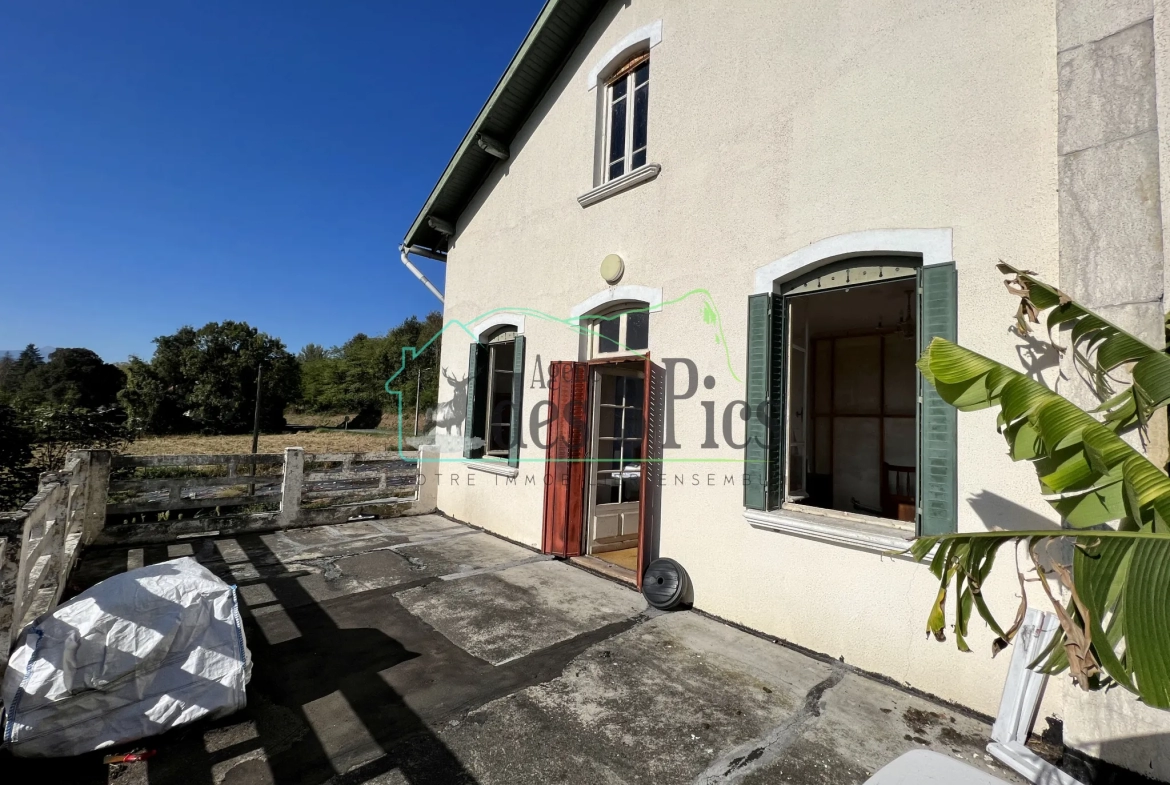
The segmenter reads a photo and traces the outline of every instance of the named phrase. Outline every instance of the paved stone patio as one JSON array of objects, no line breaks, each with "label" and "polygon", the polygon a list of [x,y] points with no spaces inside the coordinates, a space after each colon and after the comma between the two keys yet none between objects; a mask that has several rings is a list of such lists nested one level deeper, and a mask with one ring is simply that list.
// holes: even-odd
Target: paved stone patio
[{"label": "paved stone patio", "polygon": [[206,785],[360,783],[523,785],[541,783],[859,783],[902,752],[927,746],[1019,783],[983,752],[990,728],[985,723],[861,675],[840,664],[813,659],[693,612],[655,612],[630,588],[435,515],[425,515],[247,536],[194,539],[171,545],[93,550],[84,555],[74,590],[131,567],[190,554],[239,588],[254,665],[247,709],[231,717],[178,730],[140,745],[158,751],[147,763],[104,767],[99,753],[68,761],[0,761],[0,768],[57,782]]}]

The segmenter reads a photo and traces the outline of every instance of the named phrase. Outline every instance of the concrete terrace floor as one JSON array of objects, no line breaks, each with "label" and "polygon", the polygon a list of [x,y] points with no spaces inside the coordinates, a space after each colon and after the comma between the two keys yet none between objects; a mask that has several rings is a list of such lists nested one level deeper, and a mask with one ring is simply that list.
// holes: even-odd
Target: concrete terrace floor
[{"label": "concrete terrace floor", "polygon": [[84,554],[74,589],[129,568],[190,554],[239,589],[253,668],[246,710],[218,721],[198,723],[134,745],[158,750],[148,762],[107,768],[98,753],[67,761],[0,761],[0,771],[27,768],[43,781],[175,784],[343,783],[524,785],[530,783],[858,783],[904,751],[927,746],[1019,783],[985,754],[988,724],[853,672],[842,664],[819,661],[692,612],[658,613],[630,588],[433,514],[257,535],[189,540],[172,545],[92,550]]}]

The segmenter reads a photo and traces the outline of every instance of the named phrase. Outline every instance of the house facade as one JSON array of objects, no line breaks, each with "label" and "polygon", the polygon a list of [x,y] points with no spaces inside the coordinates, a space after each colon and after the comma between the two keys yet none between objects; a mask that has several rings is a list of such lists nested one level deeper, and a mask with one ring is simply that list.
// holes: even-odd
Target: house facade
[{"label": "house facade", "polygon": [[[1089,402],[1065,359],[1039,341],[1009,332],[1017,302],[994,267],[1001,260],[1032,271],[1150,341],[1161,341],[1164,303],[1162,152],[1169,149],[1169,27],[1160,2],[837,2],[549,1],[409,230],[404,250],[445,261],[441,461],[424,470],[444,513],[492,532],[637,582],[651,558],[672,557],[690,574],[696,608],[990,715],[997,709],[1008,662],[989,657],[993,634],[974,623],[968,655],[926,637],[925,620],[939,585],[926,566],[890,554],[919,533],[1060,526],[1028,465],[1010,461],[993,411],[957,415],[922,384],[913,362],[935,334],[1032,374],[1083,403]],[[1060,717],[1069,746],[1148,775],[1170,780],[1169,721],[1121,692],[1081,695],[1062,677],[1051,680],[1040,715]],[[1000,616],[1012,618],[1021,588],[1008,567],[983,592]],[[1166,440],[1154,438],[1150,457],[1165,464]]]}]

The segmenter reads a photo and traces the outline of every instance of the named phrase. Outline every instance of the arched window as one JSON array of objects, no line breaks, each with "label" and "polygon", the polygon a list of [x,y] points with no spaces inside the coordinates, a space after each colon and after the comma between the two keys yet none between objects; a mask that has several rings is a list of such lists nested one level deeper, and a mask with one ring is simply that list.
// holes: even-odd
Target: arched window
[{"label": "arched window", "polygon": [[516,465],[520,440],[520,419],[523,385],[524,339],[515,325],[503,324],[494,326],[482,333],[477,341],[471,344],[469,360],[468,407],[468,419],[465,430],[465,458],[493,457],[508,460],[510,465]]},{"label": "arched window", "polygon": [[589,357],[594,359],[629,354],[640,354],[648,348],[649,325],[649,306],[646,302],[629,301],[606,308],[587,319],[590,343]]},{"label": "arched window", "polygon": [[[750,511],[783,513],[787,509],[831,518],[850,517],[881,523],[901,537],[940,534],[956,531],[957,465],[955,413],[921,377],[914,362],[933,337],[956,339],[958,289],[953,261],[949,263],[949,236],[933,237],[939,230],[884,230],[829,238],[757,270],[757,292],[748,301],[746,400],[749,415],[745,436],[745,507]],[[866,252],[867,245],[897,253]],[[753,523],[771,524],[768,516],[757,516]],[[916,243],[923,250],[911,256]]]},{"label": "arched window", "polygon": [[602,147],[604,154],[604,182],[612,181],[647,164],[650,52],[646,50],[636,55],[617,68],[607,81],[605,97],[605,138]]}]

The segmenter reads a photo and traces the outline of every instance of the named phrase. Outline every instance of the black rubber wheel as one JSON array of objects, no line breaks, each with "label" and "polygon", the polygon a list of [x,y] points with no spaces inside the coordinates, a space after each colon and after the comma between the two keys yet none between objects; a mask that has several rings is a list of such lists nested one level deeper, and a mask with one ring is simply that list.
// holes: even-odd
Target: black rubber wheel
[{"label": "black rubber wheel", "polygon": [[643,576],[642,592],[648,603],[655,608],[662,610],[669,610],[676,607],[689,597],[691,587],[689,577],[683,567],[673,559],[661,558],[650,563]]}]

